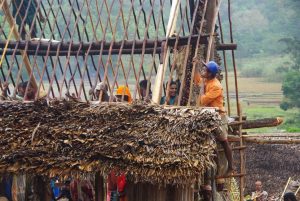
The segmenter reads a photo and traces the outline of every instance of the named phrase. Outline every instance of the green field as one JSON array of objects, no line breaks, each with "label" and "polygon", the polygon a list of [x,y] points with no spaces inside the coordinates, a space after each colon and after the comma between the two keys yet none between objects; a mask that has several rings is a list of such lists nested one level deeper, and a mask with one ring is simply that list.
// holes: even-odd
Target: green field
[{"label": "green field", "polygon": [[[263,132],[267,133],[272,132],[300,132],[300,112],[298,109],[294,109],[286,111],[280,109],[279,105],[283,97],[281,89],[281,80],[277,82],[271,82],[262,77],[244,77],[238,76],[239,99],[242,109],[242,113],[247,116],[247,119],[255,119],[271,117],[280,117],[284,118],[284,123],[276,128],[270,128],[252,129],[247,132]],[[233,73],[229,73],[229,88],[231,111],[231,116],[236,114],[235,87]]]}]

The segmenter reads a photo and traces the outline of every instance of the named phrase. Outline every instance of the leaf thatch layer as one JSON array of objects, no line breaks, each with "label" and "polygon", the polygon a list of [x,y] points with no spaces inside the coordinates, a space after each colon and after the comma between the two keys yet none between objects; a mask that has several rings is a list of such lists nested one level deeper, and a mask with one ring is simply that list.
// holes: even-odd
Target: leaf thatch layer
[{"label": "leaf thatch layer", "polygon": [[191,182],[202,175],[205,169],[214,165],[214,157],[215,141],[213,135],[220,123],[220,118],[217,112],[200,109],[176,107],[166,107],[155,105],[148,105],[144,103],[122,104],[103,103],[99,105],[91,105],[87,103],[65,102],[51,102],[48,106],[47,102],[21,103],[6,102],[0,103],[0,149],[1,153],[0,162],[0,173],[9,172],[24,172],[50,176],[55,175],[82,174],[90,172],[100,171],[104,174],[109,172],[113,168],[127,173],[133,180],[142,182],[184,184]]}]

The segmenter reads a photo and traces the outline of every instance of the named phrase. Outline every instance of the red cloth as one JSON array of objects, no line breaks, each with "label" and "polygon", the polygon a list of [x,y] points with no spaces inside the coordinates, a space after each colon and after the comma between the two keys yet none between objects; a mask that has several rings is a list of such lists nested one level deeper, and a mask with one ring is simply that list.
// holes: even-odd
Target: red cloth
[{"label": "red cloth", "polygon": [[122,174],[121,175],[117,177],[117,186],[118,192],[123,192],[125,190],[126,182],[126,178],[124,173]]}]

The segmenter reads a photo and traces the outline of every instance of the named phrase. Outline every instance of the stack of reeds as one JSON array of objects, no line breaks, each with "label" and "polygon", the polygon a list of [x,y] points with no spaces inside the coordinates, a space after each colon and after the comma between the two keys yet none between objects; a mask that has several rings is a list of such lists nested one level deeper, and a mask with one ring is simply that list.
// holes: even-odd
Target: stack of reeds
[{"label": "stack of reeds", "polygon": [[213,161],[215,145],[214,134],[220,123],[220,118],[217,112],[210,110],[182,107],[165,107],[157,105],[147,105],[143,103],[126,104],[118,103],[103,103],[99,105],[91,105],[87,103],[69,102],[65,101],[47,103],[43,101],[27,104],[10,102],[0,103],[0,149],[1,153],[0,160],[0,173],[9,172],[23,172],[49,176],[58,175],[80,174],[97,171],[107,173],[112,169],[127,173],[128,177],[135,181],[158,183],[171,183],[182,184],[191,183],[203,174],[206,168],[214,166]]}]

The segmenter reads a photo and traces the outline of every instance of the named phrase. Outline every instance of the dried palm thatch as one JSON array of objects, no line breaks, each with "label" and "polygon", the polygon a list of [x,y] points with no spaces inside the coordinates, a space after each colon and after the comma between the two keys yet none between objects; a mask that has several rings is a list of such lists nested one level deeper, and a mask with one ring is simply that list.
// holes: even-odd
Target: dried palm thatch
[{"label": "dried palm thatch", "polygon": [[48,106],[46,102],[38,102],[26,104],[8,102],[0,103],[0,149],[1,153],[0,160],[0,172],[25,172],[50,176],[56,174],[60,175],[79,174],[97,171],[106,173],[113,168],[127,173],[132,180],[144,182],[184,184],[190,183],[196,178],[202,175],[205,169],[214,165],[213,161],[215,145],[213,134],[220,123],[219,116],[216,112],[202,109],[173,107],[168,108],[156,105],[147,105],[143,103],[125,104],[103,103],[99,105],[90,105],[86,103],[64,102],[50,102]]}]

